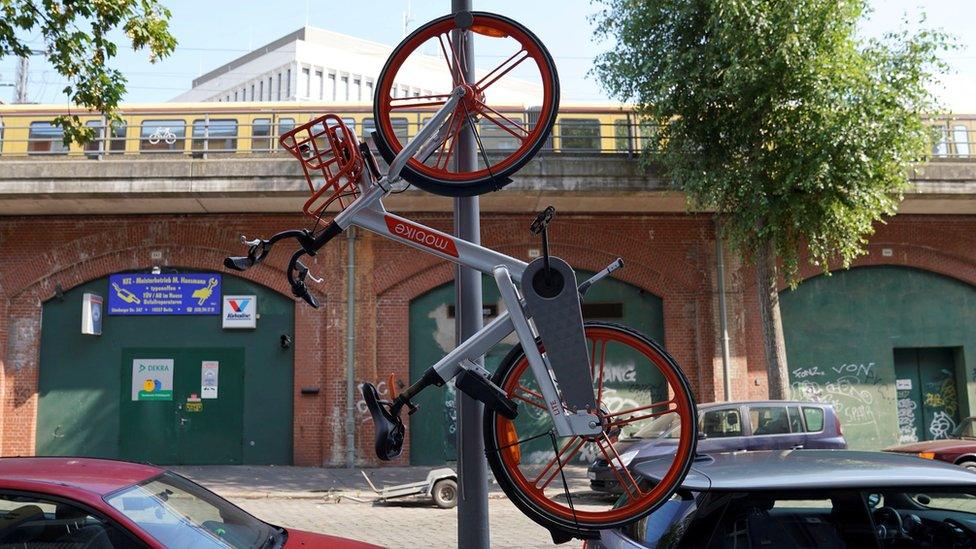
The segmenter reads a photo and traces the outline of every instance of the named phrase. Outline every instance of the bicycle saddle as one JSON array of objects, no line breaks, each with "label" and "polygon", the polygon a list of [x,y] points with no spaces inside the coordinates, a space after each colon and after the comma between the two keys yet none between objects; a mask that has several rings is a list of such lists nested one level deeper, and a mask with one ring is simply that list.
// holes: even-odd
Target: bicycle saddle
[{"label": "bicycle saddle", "polygon": [[381,400],[376,387],[369,383],[364,383],[362,387],[363,398],[372,417],[375,431],[375,451],[378,458],[384,461],[388,461],[397,457],[401,454],[404,437],[405,428],[398,415],[392,414],[386,407],[391,403]]}]

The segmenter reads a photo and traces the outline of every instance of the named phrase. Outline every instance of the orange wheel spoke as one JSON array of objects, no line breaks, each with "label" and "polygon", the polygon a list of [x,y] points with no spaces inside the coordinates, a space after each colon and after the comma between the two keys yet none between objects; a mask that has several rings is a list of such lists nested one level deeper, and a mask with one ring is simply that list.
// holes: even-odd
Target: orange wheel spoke
[{"label": "orange wheel spoke", "polygon": [[637,416],[631,416],[623,419],[610,422],[610,428],[621,427],[635,422],[644,420],[676,412],[676,409],[669,409],[664,411],[645,414]]},{"label": "orange wheel spoke", "polygon": [[563,455],[570,449],[570,447],[578,442],[577,449],[584,442],[579,436],[572,436],[566,443],[550,461],[546,465],[539,474],[532,482],[532,484],[537,486],[540,481],[550,470],[553,466],[560,462],[566,462],[560,457]]},{"label": "orange wheel spoke", "polygon": [[[624,489],[630,499],[636,499],[634,496],[639,498],[643,493],[628,469],[623,463],[619,455],[605,434],[603,434],[601,439],[597,439],[597,445],[606,458],[611,469],[618,480],[622,489]],[[605,445],[600,443],[605,440]],[[606,451],[608,447],[610,452]]]},{"label": "orange wheel spoke", "polygon": [[573,449],[568,454],[564,456],[561,453],[559,461],[552,470],[550,475],[545,480],[541,486],[537,485],[540,490],[545,490],[562,470],[562,466],[568,464],[579,451],[585,443],[587,441],[580,439]]},{"label": "orange wheel spoke", "polygon": [[[423,107],[441,106],[445,104],[446,101],[430,101],[432,102],[416,103],[411,103],[395,105],[391,104],[390,108],[391,110],[404,109]],[[415,98],[409,98],[412,99],[417,99]]]},{"label": "orange wheel spoke", "polygon": [[[480,115],[516,138],[523,142],[528,135],[528,131],[523,128],[519,123],[512,120],[483,103],[478,100],[478,105],[477,110]],[[507,122],[507,125],[500,122],[491,116],[489,113]],[[522,133],[521,135],[515,132],[514,129],[519,129]]]},{"label": "orange wheel spoke", "polygon": [[[641,411],[647,410],[672,404],[676,404],[675,400],[671,399],[671,400],[657,402],[646,405],[618,411],[607,415],[608,420],[622,415],[631,414]],[[673,408],[657,414],[673,412]]]},{"label": "orange wheel spoke", "polygon": [[[603,341],[599,362],[599,372],[597,388],[597,396],[596,403],[598,408],[602,408],[602,403],[604,372],[606,354],[607,342]],[[593,355],[596,356],[596,345],[594,342],[594,350]]]},{"label": "orange wheel spoke", "polygon": [[[449,33],[446,33],[445,36],[450,50],[452,54],[451,58],[448,59],[448,63],[454,65],[454,71],[456,71],[456,77],[454,81],[455,87],[459,84],[466,84],[463,72],[461,68],[461,58],[460,60],[461,53],[452,40]],[[462,34],[467,31],[461,31]],[[458,42],[462,42],[462,40],[458,40]]]},{"label": "orange wheel spoke", "polygon": [[[526,59],[530,57],[529,53],[525,49],[521,49],[500,64],[475,84],[475,88],[480,91],[484,90],[513,69]],[[520,54],[524,54],[518,60],[511,64],[495,77],[495,73],[502,69]],[[489,80],[488,83],[484,81]]]},{"label": "orange wheel spoke", "polygon": [[543,410],[547,410],[547,408],[542,404],[534,400],[528,398],[521,395],[512,395],[511,398],[519,400]]},{"label": "orange wheel spoke", "polygon": [[460,82],[460,75],[455,70],[455,66],[451,61],[457,58],[452,55],[454,51],[452,46],[451,51],[452,54],[448,54],[448,49],[444,44],[444,39],[441,37],[446,37],[448,44],[451,43],[449,34],[443,34],[437,36],[440,46],[452,78],[452,84],[456,87]]}]

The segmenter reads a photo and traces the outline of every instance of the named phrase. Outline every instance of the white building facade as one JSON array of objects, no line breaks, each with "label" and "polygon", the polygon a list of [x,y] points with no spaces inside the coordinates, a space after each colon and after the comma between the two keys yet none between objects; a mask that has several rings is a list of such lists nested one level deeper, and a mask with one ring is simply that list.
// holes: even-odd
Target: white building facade
[{"label": "white building facade", "polygon": [[[393,47],[319,28],[306,26],[194,79],[190,90],[174,98],[175,102],[242,102],[285,101],[372,102],[376,80]],[[450,89],[451,83],[447,79],[443,57],[432,55],[413,55],[400,70],[393,92],[394,97],[429,95],[433,90],[442,93]],[[510,79],[493,87],[491,100],[508,104],[531,104],[539,97],[540,86],[529,82]]]}]

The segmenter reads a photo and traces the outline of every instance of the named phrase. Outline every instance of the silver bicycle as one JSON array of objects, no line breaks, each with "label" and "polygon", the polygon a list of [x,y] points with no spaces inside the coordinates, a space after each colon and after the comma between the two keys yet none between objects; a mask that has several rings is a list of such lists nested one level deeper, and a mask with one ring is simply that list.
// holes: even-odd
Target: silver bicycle
[{"label": "silver bicycle", "polygon": [[[685,476],[694,456],[697,439],[697,412],[690,385],[676,362],[658,343],[632,329],[611,323],[582,321],[581,302],[590,287],[624,265],[619,259],[580,284],[570,264],[548,252],[548,227],[555,211],[550,207],[536,217],[529,229],[542,238],[542,256],[528,263],[388,212],[382,203],[403,174],[416,173],[426,160],[450,150],[461,131],[477,132],[477,87],[460,81],[449,93],[437,95],[436,111],[412,140],[400,147],[382,174],[370,151],[336,115],[324,115],[281,135],[280,144],[301,162],[311,195],[302,209],[319,223],[339,209],[321,230],[287,230],[268,239],[242,240],[249,247],[247,256],[226,258],[224,266],[241,272],[262,261],[276,242],[294,238],[300,246],[289,262],[287,276],[295,296],[317,308],[317,301],[307,288],[307,279],[316,280],[301,259],[314,254],[349,227],[358,227],[407,246],[492,276],[506,310],[428,369],[410,386],[384,400],[370,382],[361,388],[375,428],[375,452],[380,460],[392,460],[401,454],[406,428],[400,415],[417,410],[413,398],[428,387],[449,384],[485,404],[483,433],[487,460],[503,492],[529,517],[554,532],[554,537],[593,537],[599,529],[622,526],[645,516],[671,497]],[[664,433],[675,441],[673,453],[642,466],[640,475],[631,468],[632,453],[619,454],[613,445],[618,439],[641,433]],[[582,466],[597,458],[607,461],[623,494],[616,503],[591,490]],[[519,341],[493,374],[478,365],[478,360],[513,332]],[[473,23],[453,19],[453,31],[483,32],[498,16],[477,13]],[[555,117],[531,130],[546,138]],[[471,176],[485,185],[485,168],[477,167]],[[454,171],[448,181],[464,184],[466,173]],[[510,36],[514,22],[502,18],[500,24]],[[626,371],[627,385],[619,384],[621,367]]]}]

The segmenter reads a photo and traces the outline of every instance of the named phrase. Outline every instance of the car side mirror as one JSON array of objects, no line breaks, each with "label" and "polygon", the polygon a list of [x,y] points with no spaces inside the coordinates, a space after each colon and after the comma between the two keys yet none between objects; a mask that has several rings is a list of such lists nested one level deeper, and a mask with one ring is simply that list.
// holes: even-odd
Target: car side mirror
[{"label": "car side mirror", "polygon": [[702,440],[708,438],[708,436],[705,432],[701,431],[699,431],[698,434],[698,439]]}]

